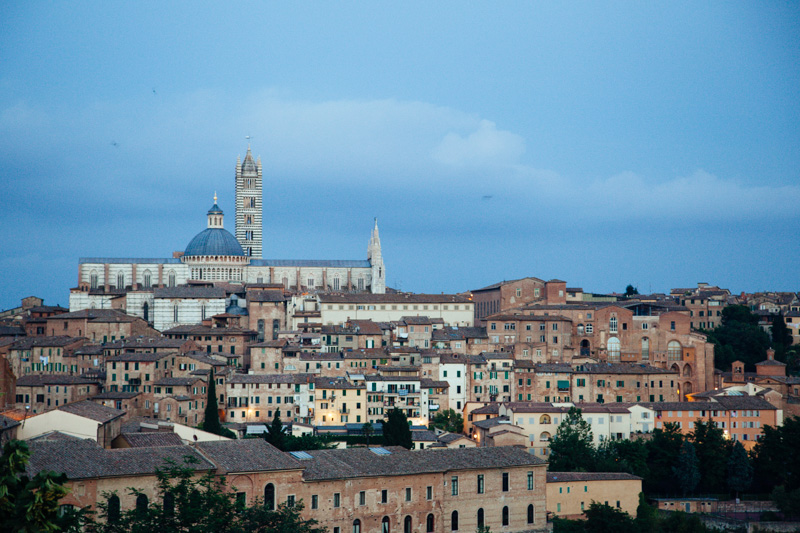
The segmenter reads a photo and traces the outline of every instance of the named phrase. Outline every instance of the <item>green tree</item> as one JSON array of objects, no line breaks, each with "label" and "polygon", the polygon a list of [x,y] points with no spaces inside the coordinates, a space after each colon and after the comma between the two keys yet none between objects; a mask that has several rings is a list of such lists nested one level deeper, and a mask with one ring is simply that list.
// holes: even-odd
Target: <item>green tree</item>
[{"label": "green tree", "polygon": [[[110,518],[108,501],[99,503],[101,520],[96,526],[97,533],[151,533],[156,530],[160,533],[207,532],[232,533],[258,532],[263,533],[323,533],[326,529],[316,527],[317,521],[301,519],[302,502],[297,502],[293,508],[283,504],[273,511],[267,510],[261,501],[250,507],[238,500],[235,492],[229,490],[224,478],[218,478],[212,471],[198,477],[193,465],[196,459],[186,457],[182,466],[172,462],[156,470],[157,484],[157,494],[153,502],[123,512],[116,520]],[[139,496],[138,490],[130,489],[131,494]]]},{"label": "green tree", "polygon": [[593,444],[593,438],[590,426],[582,417],[581,410],[572,406],[557,428],[556,435],[550,440],[550,461],[548,469],[555,472],[593,471],[595,451]]},{"label": "green tree", "polygon": [[286,440],[287,436],[286,431],[281,420],[279,410],[277,408],[275,414],[266,434],[265,435],[265,440],[277,448],[282,451],[286,451]]},{"label": "green tree", "polygon": [[643,492],[640,492],[638,496],[638,503],[635,521],[636,527],[641,533],[657,531],[658,518],[656,509],[648,503]]},{"label": "green tree", "polygon": [[698,467],[698,461],[693,444],[689,441],[685,441],[681,447],[677,463],[673,468],[673,472],[678,481],[680,487],[684,496],[693,492],[700,480],[700,471]]},{"label": "green tree", "polygon": [[639,292],[637,288],[629,284],[626,288],[625,291],[624,296],[625,298],[629,298],[635,295],[639,295]]},{"label": "green tree", "polygon": [[312,450],[331,449],[335,447],[333,435],[315,435],[308,433],[299,436],[295,436],[288,434],[284,434],[283,441],[284,451],[290,452],[295,451]]},{"label": "green tree", "polygon": [[207,392],[208,392],[204,416],[203,426],[203,430],[218,435],[222,435],[222,428],[219,417],[214,371],[212,367],[209,371],[208,387]]},{"label": "green tree", "polygon": [[698,458],[701,480],[698,488],[705,493],[723,493],[726,489],[727,460],[730,454],[731,443],[724,438],[723,431],[715,426],[712,420],[705,421],[698,419],[695,423],[694,431],[690,435]]},{"label": "green tree", "polygon": [[792,335],[787,326],[782,313],[779,313],[773,320],[771,331],[772,345],[776,353],[776,358],[786,363],[786,354],[787,350],[792,344]]},{"label": "green tree", "polygon": [[715,345],[715,367],[725,370],[730,369],[732,361],[739,360],[745,363],[746,371],[755,371],[755,364],[766,358],[766,351],[770,344],[769,335],[758,326],[759,317],[751,312],[748,307],[741,305],[733,305],[725,307],[722,312],[721,324],[713,330],[706,332],[709,341]]},{"label": "green tree", "polygon": [[739,493],[747,490],[752,482],[753,468],[747,453],[740,441],[736,441],[733,446],[727,465],[727,483],[729,490],[735,492],[738,499]]},{"label": "green tree", "polygon": [[436,413],[429,426],[432,429],[437,428],[447,432],[456,433],[461,433],[463,430],[463,416],[452,409],[448,409]]},{"label": "green tree", "polygon": [[797,444],[800,440],[800,420],[796,417],[790,417],[784,420],[784,424],[779,427],[767,426],[763,427],[763,436],[756,444],[751,453],[754,469],[754,489],[760,492],[771,492],[777,487],[782,485],[788,493],[800,488],[800,455],[796,450]]},{"label": "green tree", "polygon": [[387,420],[384,421],[383,426],[384,444],[387,446],[402,446],[410,450],[413,445],[412,436],[408,421],[404,411],[394,408],[389,411]]},{"label": "green tree", "polygon": [[30,458],[30,452],[26,443],[18,440],[10,440],[4,445],[0,463],[0,529],[17,533],[68,531],[79,531],[87,516],[86,511],[71,512],[59,517],[59,501],[69,493],[65,485],[68,476],[48,471],[41,471],[31,478],[25,473],[26,466]]},{"label": "green tree", "polygon": [[374,432],[374,428],[371,422],[367,422],[362,425],[362,432],[366,438],[366,446],[369,447],[370,443],[370,438],[371,436]]},{"label": "green tree", "polygon": [[648,465],[649,475],[645,478],[644,485],[646,493],[671,494],[677,493],[680,488],[671,468],[676,465],[684,438],[678,426],[673,423],[665,423],[663,428],[654,429],[651,440],[647,442],[648,454]]},{"label": "green tree", "polygon": [[608,505],[592,502],[588,509],[584,513],[586,517],[585,530],[588,533],[617,533],[631,530],[634,524],[633,520],[628,514],[621,510]]},{"label": "green tree", "polygon": [[648,450],[646,440],[608,440],[598,445],[595,457],[594,470],[600,472],[627,472],[645,479],[649,476],[648,457]]}]

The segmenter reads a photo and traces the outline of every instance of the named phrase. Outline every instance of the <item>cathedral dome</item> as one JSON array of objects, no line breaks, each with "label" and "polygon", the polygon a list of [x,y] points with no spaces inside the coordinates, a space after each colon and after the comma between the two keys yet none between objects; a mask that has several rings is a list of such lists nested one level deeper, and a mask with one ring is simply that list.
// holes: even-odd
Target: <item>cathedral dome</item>
[{"label": "cathedral dome", "polygon": [[195,236],[186,248],[184,256],[244,256],[244,252],[240,244],[232,234],[223,228],[207,228]]}]

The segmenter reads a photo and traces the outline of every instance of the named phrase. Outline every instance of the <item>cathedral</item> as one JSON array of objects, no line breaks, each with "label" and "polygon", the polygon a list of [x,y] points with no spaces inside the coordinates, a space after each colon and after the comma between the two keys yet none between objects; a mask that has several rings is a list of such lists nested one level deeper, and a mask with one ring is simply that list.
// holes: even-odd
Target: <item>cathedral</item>
[{"label": "cathedral", "polygon": [[300,292],[313,291],[386,293],[386,277],[376,219],[369,242],[366,260],[313,260],[263,259],[263,226],[262,161],[254,159],[249,146],[244,160],[237,159],[235,174],[235,236],[224,227],[224,215],[214,195],[214,204],[207,212],[206,228],[198,233],[188,244],[183,252],[176,252],[169,258],[113,258],[97,257],[79,258],[79,283],[70,293],[70,310],[114,307],[112,300],[126,295],[128,313],[139,314],[138,309],[152,307],[153,290],[157,288],[191,286],[219,283],[244,284],[282,284],[286,289]]}]

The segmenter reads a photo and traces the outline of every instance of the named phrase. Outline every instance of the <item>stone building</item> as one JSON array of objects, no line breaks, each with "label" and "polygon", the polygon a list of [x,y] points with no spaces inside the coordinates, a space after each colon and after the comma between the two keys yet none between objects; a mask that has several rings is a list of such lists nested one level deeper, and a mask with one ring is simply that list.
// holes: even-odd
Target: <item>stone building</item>
[{"label": "stone building", "polygon": [[547,511],[560,518],[575,519],[584,518],[583,512],[588,509],[593,502],[602,503],[621,510],[635,517],[638,505],[638,495],[642,490],[642,478],[626,473],[547,472]]}]

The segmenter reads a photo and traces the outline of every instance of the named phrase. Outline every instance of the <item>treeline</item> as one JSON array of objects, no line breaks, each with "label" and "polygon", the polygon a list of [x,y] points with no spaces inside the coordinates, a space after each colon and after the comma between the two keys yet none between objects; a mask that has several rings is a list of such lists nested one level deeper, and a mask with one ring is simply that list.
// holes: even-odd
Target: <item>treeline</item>
[{"label": "treeline", "polygon": [[660,514],[651,506],[647,502],[644,495],[640,493],[636,517],[632,517],[619,509],[595,502],[584,512],[586,520],[571,520],[559,518],[554,518],[553,529],[554,533],[615,533],[619,532],[640,533],[711,533],[718,530],[706,527],[697,515],[688,514],[678,511],[668,515]]}]

